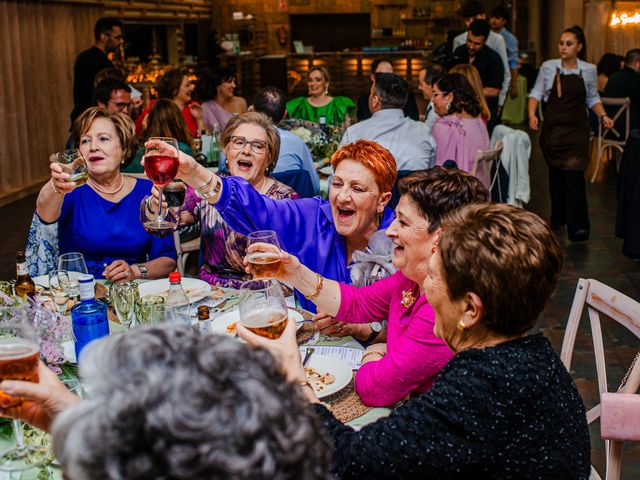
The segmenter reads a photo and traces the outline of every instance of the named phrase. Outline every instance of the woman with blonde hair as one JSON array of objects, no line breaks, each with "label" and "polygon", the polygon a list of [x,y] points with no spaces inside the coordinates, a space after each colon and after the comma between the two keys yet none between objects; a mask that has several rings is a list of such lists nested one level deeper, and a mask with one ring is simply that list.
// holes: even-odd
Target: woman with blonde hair
[{"label": "woman with blonde hair", "polygon": [[482,81],[478,71],[472,64],[458,64],[451,69],[449,73],[458,73],[465,76],[474,90],[482,111],[481,114],[482,118],[487,122],[491,119],[491,114],[483,90]]}]

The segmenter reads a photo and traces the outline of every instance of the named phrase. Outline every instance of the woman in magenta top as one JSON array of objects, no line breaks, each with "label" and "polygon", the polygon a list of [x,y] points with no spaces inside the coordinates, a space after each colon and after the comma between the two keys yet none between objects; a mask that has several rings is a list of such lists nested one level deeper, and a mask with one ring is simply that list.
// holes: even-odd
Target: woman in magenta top
[{"label": "woman in magenta top", "polygon": [[490,140],[485,121],[482,117],[482,108],[469,81],[462,74],[454,73],[443,77],[434,85],[432,99],[436,113],[442,117],[433,125],[432,134],[436,142],[436,165],[442,165],[447,160],[454,160],[460,169],[471,173],[477,150],[490,150]]},{"label": "woman in magenta top", "polygon": [[[363,355],[363,364],[356,375],[355,387],[363,402],[371,406],[391,406],[409,395],[420,394],[431,386],[440,371],[454,354],[443,341],[433,334],[434,312],[423,293],[422,284],[428,272],[427,264],[440,233],[440,218],[451,210],[467,204],[485,202],[489,193],[478,179],[462,171],[436,167],[429,170],[418,171],[402,180],[399,185],[401,197],[396,210],[396,218],[385,232],[394,242],[393,264],[400,270],[393,275],[366,287],[358,288],[324,278],[301,264],[295,256],[282,252],[282,262],[278,278],[289,283],[315,303],[318,309],[342,322],[361,323],[388,321],[387,330],[378,335],[376,341],[386,337],[386,343],[374,343]],[[323,330],[331,335],[341,328],[341,323],[335,322]]]}]

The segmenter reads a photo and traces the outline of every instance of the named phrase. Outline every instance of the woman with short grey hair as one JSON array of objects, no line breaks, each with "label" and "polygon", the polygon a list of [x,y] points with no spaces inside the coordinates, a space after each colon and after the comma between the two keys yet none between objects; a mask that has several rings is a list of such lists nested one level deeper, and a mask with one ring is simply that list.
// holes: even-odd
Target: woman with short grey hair
[{"label": "woman with short grey hair", "polygon": [[194,332],[190,327],[160,325],[138,328],[125,334],[102,339],[89,346],[81,359],[80,374],[91,399],[82,401],[69,393],[54,375],[41,364],[39,384],[5,380],[0,388],[30,400],[15,414],[45,430],[54,418],[52,432],[55,455],[62,465],[65,478],[72,480],[100,478],[105,479],[329,479],[329,444],[320,430],[318,420],[302,399],[296,386],[287,382],[276,360],[266,350],[253,348],[224,337]]}]

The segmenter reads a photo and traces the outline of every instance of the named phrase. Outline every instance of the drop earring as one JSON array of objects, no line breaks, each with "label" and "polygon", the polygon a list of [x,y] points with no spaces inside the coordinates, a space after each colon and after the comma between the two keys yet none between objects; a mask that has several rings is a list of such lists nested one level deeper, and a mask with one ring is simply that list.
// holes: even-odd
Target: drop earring
[{"label": "drop earring", "polygon": [[447,102],[446,109],[447,107],[447,112],[450,112],[451,108],[451,103],[449,102]]}]

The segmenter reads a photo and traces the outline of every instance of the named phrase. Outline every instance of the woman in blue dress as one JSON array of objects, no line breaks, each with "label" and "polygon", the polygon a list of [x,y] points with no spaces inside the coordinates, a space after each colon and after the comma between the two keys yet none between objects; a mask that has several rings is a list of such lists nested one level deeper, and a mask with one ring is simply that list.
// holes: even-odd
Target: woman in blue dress
[{"label": "woman in blue dress", "polygon": [[51,163],[51,179],[42,187],[37,200],[37,214],[44,223],[58,222],[60,254],[75,251],[83,253],[89,272],[97,278],[104,278],[111,281],[131,280],[141,278],[163,278],[176,268],[176,253],[172,237],[160,239],[152,236],[145,231],[139,219],[139,207],[144,196],[150,193],[153,184],[148,180],[121,175],[119,167],[125,160],[135,154],[137,144],[133,122],[126,114],[109,112],[96,106],[85,111],[74,123],[73,132],[74,145],[79,148],[87,163],[89,177],[86,184],[78,187],[72,182],[68,182],[69,175],[63,172],[58,163]]}]

